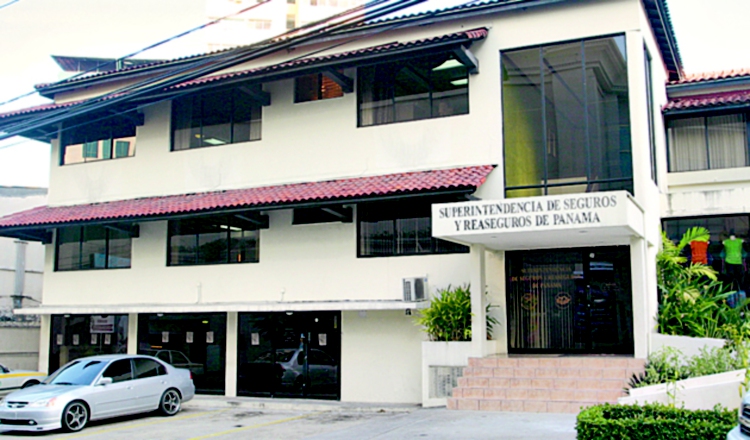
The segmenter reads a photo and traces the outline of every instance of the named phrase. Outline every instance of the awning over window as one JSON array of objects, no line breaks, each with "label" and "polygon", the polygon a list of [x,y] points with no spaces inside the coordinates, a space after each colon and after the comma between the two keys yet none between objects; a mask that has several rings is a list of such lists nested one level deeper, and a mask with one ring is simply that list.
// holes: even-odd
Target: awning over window
[{"label": "awning over window", "polygon": [[34,239],[36,234],[29,233],[66,225],[90,223],[104,224],[163,219],[187,214],[229,212],[256,209],[270,209],[330,203],[353,202],[381,197],[454,192],[472,192],[483,183],[494,168],[493,164],[458,168],[411,172],[325,181],[301,183],[189,194],[153,197],[69,206],[39,207],[0,218],[0,236],[20,237]]}]

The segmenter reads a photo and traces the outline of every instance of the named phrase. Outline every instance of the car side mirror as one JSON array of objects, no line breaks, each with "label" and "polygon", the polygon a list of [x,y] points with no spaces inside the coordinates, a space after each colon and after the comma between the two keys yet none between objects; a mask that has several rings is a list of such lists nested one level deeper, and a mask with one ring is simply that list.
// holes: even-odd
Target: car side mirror
[{"label": "car side mirror", "polygon": [[110,377],[102,377],[97,383],[98,386],[102,386],[111,384],[113,383],[113,379]]}]

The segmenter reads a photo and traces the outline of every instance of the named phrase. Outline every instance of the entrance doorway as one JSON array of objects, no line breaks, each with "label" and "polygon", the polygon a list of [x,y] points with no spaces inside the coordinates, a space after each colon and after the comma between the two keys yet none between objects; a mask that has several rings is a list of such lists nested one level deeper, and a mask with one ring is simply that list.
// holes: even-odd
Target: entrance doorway
[{"label": "entrance doorway", "polygon": [[250,396],[328,399],[336,400],[340,399],[340,354],[341,350],[340,325],[340,312],[288,312],[284,313],[240,313],[239,318],[238,355],[238,395]]},{"label": "entrance doorway", "polygon": [[563,353],[633,354],[632,301],[629,246],[607,247],[508,252],[506,256],[509,350],[513,353]]}]

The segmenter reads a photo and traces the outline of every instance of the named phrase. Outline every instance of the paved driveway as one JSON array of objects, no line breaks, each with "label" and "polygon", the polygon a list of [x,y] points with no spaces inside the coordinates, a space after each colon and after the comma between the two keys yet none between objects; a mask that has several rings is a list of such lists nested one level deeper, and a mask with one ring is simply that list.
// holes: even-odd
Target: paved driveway
[{"label": "paved driveway", "polygon": [[416,409],[412,411],[359,411],[345,408],[325,411],[234,408],[188,407],[174,417],[168,418],[152,415],[114,419],[102,422],[95,422],[79,433],[71,434],[56,432],[45,434],[34,433],[30,434],[7,433],[0,435],[0,440],[19,438],[69,439],[84,438],[94,440],[174,439],[187,440],[212,439],[248,439],[258,440],[293,439],[324,440],[375,439],[381,440],[426,439],[575,439],[575,416],[566,414],[546,414],[450,411],[443,409]]}]

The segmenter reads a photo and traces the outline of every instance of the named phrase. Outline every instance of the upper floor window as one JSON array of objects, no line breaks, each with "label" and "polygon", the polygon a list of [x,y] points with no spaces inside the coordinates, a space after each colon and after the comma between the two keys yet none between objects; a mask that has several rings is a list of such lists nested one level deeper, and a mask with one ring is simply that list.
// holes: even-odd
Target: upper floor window
[{"label": "upper floor window", "polygon": [[321,73],[316,73],[295,78],[295,103],[335,98],[344,96],[342,87],[326,75]]},{"label": "upper floor window", "polygon": [[466,253],[470,251],[468,247],[432,237],[431,226],[431,202],[437,203],[443,201],[429,200],[410,200],[399,202],[383,202],[360,204],[357,208],[358,230],[358,257],[369,257],[453,253]]},{"label": "upper floor window", "polygon": [[[246,93],[240,88],[218,91],[179,98],[173,101],[172,121],[173,129],[172,150],[181,150],[258,140],[261,138],[261,104],[255,101],[250,93]],[[260,92],[260,86],[248,86],[244,87]]]},{"label": "upper floor window", "polygon": [[624,36],[617,36],[509,51],[502,54],[502,102],[504,130],[506,197],[514,197],[616,190],[633,190],[633,181],[626,49]]},{"label": "upper floor window", "polygon": [[107,120],[99,124],[89,124],[63,131],[61,149],[61,163],[65,165],[77,163],[97,161],[135,156],[136,128],[135,124],[119,123],[111,120]]},{"label": "upper floor window", "polygon": [[57,230],[56,257],[55,266],[57,271],[77,270],[100,269],[127,268],[131,267],[131,236],[128,232],[117,229],[100,226],[63,227]]},{"label": "upper floor window", "polygon": [[745,114],[730,114],[726,115],[675,119],[667,121],[669,152],[669,172],[676,172],[718,169],[750,166],[748,159],[748,146],[747,119]]},{"label": "upper floor window", "polygon": [[259,262],[259,231],[248,226],[242,226],[232,221],[229,217],[218,216],[210,217],[168,221],[169,250],[168,265],[196,265],[242,263]]},{"label": "upper floor window", "polygon": [[468,77],[468,69],[449,53],[443,53],[363,67],[358,69],[358,84],[359,126],[368,126],[465,114],[469,114]]}]

